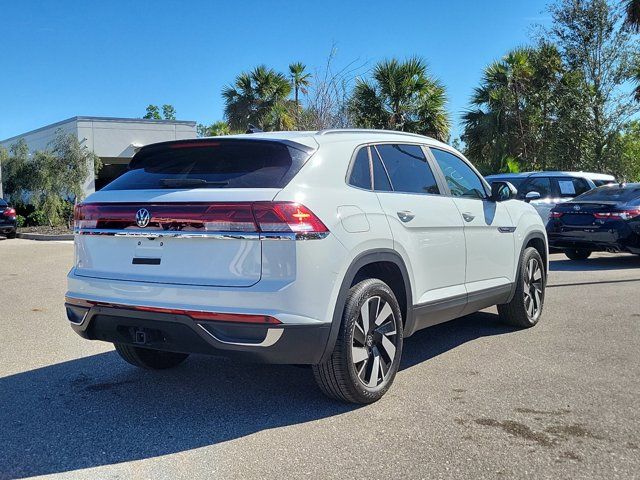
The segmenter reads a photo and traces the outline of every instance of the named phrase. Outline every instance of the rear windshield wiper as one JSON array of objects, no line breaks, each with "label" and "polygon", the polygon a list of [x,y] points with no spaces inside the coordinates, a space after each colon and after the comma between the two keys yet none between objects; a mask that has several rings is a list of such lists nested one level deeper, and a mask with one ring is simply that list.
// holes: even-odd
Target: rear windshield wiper
[{"label": "rear windshield wiper", "polygon": [[160,185],[167,188],[210,188],[223,187],[228,185],[229,181],[208,181],[204,179],[190,178],[179,178],[175,179],[170,178],[166,179],[160,179]]}]

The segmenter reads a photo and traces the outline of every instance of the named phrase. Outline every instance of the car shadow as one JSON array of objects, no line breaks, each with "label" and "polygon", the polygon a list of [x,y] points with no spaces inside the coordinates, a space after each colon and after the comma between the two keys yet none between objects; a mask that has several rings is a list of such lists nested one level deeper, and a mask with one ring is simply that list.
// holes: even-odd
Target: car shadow
[{"label": "car shadow", "polygon": [[[288,366],[243,364],[228,359],[194,356],[177,368],[164,371],[143,371],[126,364],[112,351],[65,362],[13,375],[0,379],[0,478],[16,478],[64,472],[170,454],[219,443],[268,429],[307,422],[348,412],[360,407],[333,401],[324,397],[316,387],[309,369]],[[479,313],[420,332],[407,340],[401,368],[406,369],[476,338],[511,331],[497,323],[495,314]]]},{"label": "car shadow", "polygon": [[640,268],[640,255],[626,254],[609,254],[611,255],[593,257],[586,260],[570,260],[563,256],[557,259],[550,257],[550,271],[573,271],[577,272],[584,271],[634,269]]}]

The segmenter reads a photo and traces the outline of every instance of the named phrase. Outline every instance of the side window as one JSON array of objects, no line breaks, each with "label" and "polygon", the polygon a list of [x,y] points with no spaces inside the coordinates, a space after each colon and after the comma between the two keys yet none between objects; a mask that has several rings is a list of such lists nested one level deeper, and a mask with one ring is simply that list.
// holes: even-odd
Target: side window
[{"label": "side window", "polygon": [[368,151],[368,147],[364,147],[359,150],[353,162],[348,183],[353,186],[370,190],[372,187],[370,167]]},{"label": "side window", "polygon": [[393,189],[391,186],[389,178],[385,169],[379,156],[376,148],[371,148],[373,166],[374,182],[374,189],[377,191],[392,191]]},{"label": "side window", "polygon": [[541,196],[541,198],[549,198],[553,196],[551,182],[548,177],[534,177],[527,180],[520,191],[518,195],[519,199],[524,199],[527,193],[532,192],[538,192]]},{"label": "side window", "polygon": [[380,155],[391,181],[391,185],[394,191],[408,193],[435,194],[440,194],[437,183],[421,147],[415,145],[393,144],[381,144],[374,147]]},{"label": "side window", "polygon": [[482,199],[487,198],[485,187],[479,176],[461,159],[454,155],[448,152],[434,148],[430,148],[433,154],[444,175],[452,195],[455,196]]},{"label": "side window", "polygon": [[561,197],[567,198],[567,197],[571,198],[583,194],[591,189],[588,183],[584,179],[580,178],[557,178],[559,192]]}]

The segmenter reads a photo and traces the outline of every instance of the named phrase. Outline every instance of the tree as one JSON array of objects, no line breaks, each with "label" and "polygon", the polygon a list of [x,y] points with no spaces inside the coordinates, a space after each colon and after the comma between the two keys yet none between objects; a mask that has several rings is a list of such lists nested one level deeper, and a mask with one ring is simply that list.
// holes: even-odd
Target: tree
[{"label": "tree", "polygon": [[291,92],[291,86],[286,76],[262,65],[249,72],[240,73],[232,85],[225,87],[222,92],[225,103],[225,117],[232,130],[246,130],[248,124],[252,124],[266,131],[278,129],[291,129],[294,125],[292,113],[293,108],[291,102],[288,98]]},{"label": "tree", "polygon": [[66,207],[72,202],[83,198],[84,185],[90,173],[99,171],[101,164],[100,159],[77,139],[75,135],[58,130],[54,139],[45,150],[37,151],[30,155],[26,142],[22,138],[10,147],[10,156],[2,163],[5,180],[5,190],[14,204],[21,204],[27,201],[43,212],[50,225],[60,225],[65,219],[65,211],[70,210]]},{"label": "tree", "polygon": [[445,90],[438,80],[428,74],[425,62],[418,58],[411,58],[403,62],[394,59],[381,62],[374,67],[371,80],[359,79],[356,83],[349,107],[355,126],[367,128],[377,128],[406,131],[429,135],[445,141],[449,138],[450,126],[449,117],[445,108],[446,100]]},{"label": "tree", "polygon": [[198,137],[214,136],[220,136],[229,135],[232,133],[230,128],[227,122],[223,120],[214,122],[214,123],[208,126],[201,124],[197,124]]},{"label": "tree", "polygon": [[631,27],[635,32],[640,33],[640,0],[626,0],[625,11],[626,9],[626,21],[627,25]]},{"label": "tree", "polygon": [[176,114],[175,109],[172,105],[168,104],[164,104],[162,107],[162,114],[164,119],[167,120],[176,120]]},{"label": "tree", "polygon": [[290,78],[294,93],[294,102],[296,125],[298,128],[301,106],[299,100],[299,93],[301,92],[305,94],[307,93],[307,87],[309,87],[310,83],[311,74],[306,72],[306,67],[302,62],[297,62],[289,65]]},{"label": "tree", "polygon": [[609,5],[606,0],[559,0],[550,7],[553,23],[546,33],[557,46],[568,70],[580,72],[585,94],[587,111],[582,113],[591,125],[591,157],[587,160],[588,167],[600,171],[606,171],[610,162],[615,161],[614,142],[619,131],[638,110],[638,105],[634,105],[634,99],[621,94],[621,88],[633,79],[634,69],[637,65],[637,48],[631,33],[624,24],[623,9],[618,5]]},{"label": "tree", "polygon": [[480,86],[476,88],[471,100],[472,109],[463,115],[464,132],[462,136],[467,148],[467,154],[477,162],[481,168],[489,173],[500,171],[513,171],[518,165],[526,169],[546,169],[549,165],[549,158],[553,156],[554,122],[557,117],[558,94],[564,73],[559,52],[553,45],[543,43],[535,48],[529,47],[512,50],[500,60],[492,63],[484,71]]},{"label": "tree", "polygon": [[145,119],[149,119],[160,120],[161,118],[160,112],[158,107],[155,105],[151,105],[151,104],[146,107],[146,112],[143,118]]},{"label": "tree", "polygon": [[151,104],[146,107],[146,112],[143,118],[145,119],[162,120],[176,120],[176,113],[175,109],[172,105],[168,104],[162,105],[162,116],[158,106]]}]

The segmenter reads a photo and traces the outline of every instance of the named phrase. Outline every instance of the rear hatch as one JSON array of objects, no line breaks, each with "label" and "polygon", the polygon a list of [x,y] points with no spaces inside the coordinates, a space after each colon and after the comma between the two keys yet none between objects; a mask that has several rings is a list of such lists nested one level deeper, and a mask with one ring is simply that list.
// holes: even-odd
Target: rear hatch
[{"label": "rear hatch", "polygon": [[129,170],[76,208],[76,275],[94,278],[187,285],[247,287],[260,281],[262,266],[262,250],[260,238],[260,221],[268,221],[278,229],[282,218],[282,207],[271,202],[278,193],[295,175],[314,151],[306,146],[280,141],[244,139],[203,140],[171,142],[145,147],[132,159]]}]

